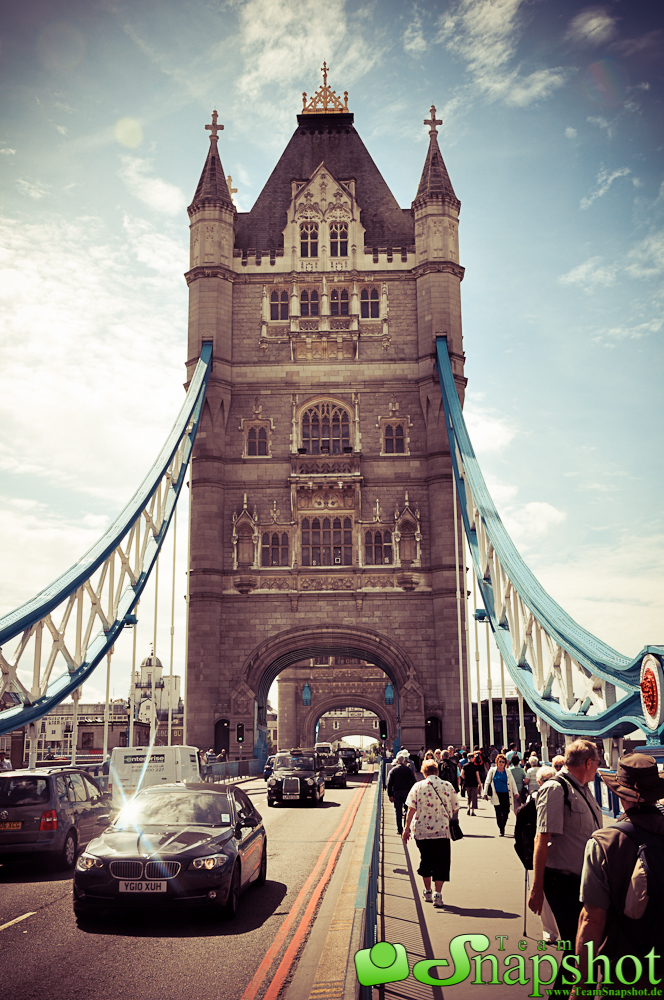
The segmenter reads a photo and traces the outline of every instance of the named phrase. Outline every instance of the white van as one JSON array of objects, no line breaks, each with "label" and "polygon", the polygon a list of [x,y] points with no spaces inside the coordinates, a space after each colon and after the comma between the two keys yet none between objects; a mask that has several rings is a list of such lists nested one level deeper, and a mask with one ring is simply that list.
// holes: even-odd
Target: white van
[{"label": "white van", "polygon": [[140,789],[162,783],[169,783],[177,781],[201,781],[197,747],[181,746],[156,746],[151,748],[147,747],[117,747],[112,750],[109,777],[109,790],[112,794],[112,807],[118,809]]}]

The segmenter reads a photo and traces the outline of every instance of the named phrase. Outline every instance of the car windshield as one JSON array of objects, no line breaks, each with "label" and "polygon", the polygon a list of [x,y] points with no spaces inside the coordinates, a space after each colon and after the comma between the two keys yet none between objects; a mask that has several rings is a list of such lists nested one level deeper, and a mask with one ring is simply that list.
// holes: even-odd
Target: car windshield
[{"label": "car windshield", "polygon": [[274,765],[275,769],[280,768],[308,770],[314,770],[314,761],[313,757],[307,756],[293,756],[285,754],[277,756]]},{"label": "car windshield", "polygon": [[47,778],[30,777],[10,777],[0,778],[0,806],[7,807],[31,806],[49,801],[50,796]]},{"label": "car windshield", "polygon": [[122,809],[113,825],[113,829],[129,829],[140,830],[150,826],[197,826],[230,827],[231,817],[228,796],[224,794],[204,793],[165,792],[140,794],[128,802]]}]

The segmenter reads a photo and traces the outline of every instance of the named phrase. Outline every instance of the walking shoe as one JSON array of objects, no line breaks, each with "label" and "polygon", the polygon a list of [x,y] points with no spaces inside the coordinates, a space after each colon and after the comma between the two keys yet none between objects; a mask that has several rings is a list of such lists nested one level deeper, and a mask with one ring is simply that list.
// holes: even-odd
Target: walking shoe
[{"label": "walking shoe", "polygon": [[423,892],[423,898],[425,902],[432,902],[432,895],[431,890],[424,889]]},{"label": "walking shoe", "polygon": [[504,830],[500,830],[500,836],[503,837],[504,837],[505,833]]},{"label": "walking shoe", "polygon": [[443,903],[442,894],[434,891],[433,900],[433,906],[436,908],[443,908]]}]

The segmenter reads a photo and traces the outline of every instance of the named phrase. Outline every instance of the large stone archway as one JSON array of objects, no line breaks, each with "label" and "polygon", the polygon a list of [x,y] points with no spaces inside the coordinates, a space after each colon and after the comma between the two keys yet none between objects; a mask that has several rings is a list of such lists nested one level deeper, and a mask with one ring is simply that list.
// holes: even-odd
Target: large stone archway
[{"label": "large stone archway", "polygon": [[[388,721],[388,738],[391,743],[400,736],[411,745],[424,745],[424,699],[412,661],[404,649],[392,640],[374,630],[356,627],[322,626],[290,629],[270,638],[256,648],[243,664],[236,703],[242,702],[248,715],[247,698],[254,696],[257,703],[256,734],[259,741],[266,724],[267,700],[270,687],[281,671],[306,659],[326,656],[356,658],[375,665],[387,675],[394,688],[394,702],[392,706],[381,705],[376,698],[367,699],[355,692],[343,702],[337,697],[326,702],[318,703],[311,709],[316,718],[333,708],[346,706],[350,700],[359,707],[365,707]],[[306,732],[313,739],[316,719],[306,724]]]}]

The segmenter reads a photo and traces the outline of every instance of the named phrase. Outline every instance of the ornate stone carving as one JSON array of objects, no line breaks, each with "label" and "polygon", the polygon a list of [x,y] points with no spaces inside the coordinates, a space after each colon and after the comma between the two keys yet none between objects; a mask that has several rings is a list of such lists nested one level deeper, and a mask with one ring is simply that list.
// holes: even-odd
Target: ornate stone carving
[{"label": "ornate stone carving", "polygon": [[293,589],[294,589],[294,581],[289,577],[273,577],[263,576],[260,581],[260,589],[265,590],[287,591]]},{"label": "ornate stone carving", "polygon": [[383,577],[367,577],[363,578],[363,586],[366,588],[372,588],[379,589],[394,588],[394,578],[387,576]]},{"label": "ornate stone carving", "polygon": [[302,591],[328,591],[353,590],[354,582],[352,577],[333,576],[329,577],[315,576],[317,577],[301,577],[299,583],[299,589]]}]

